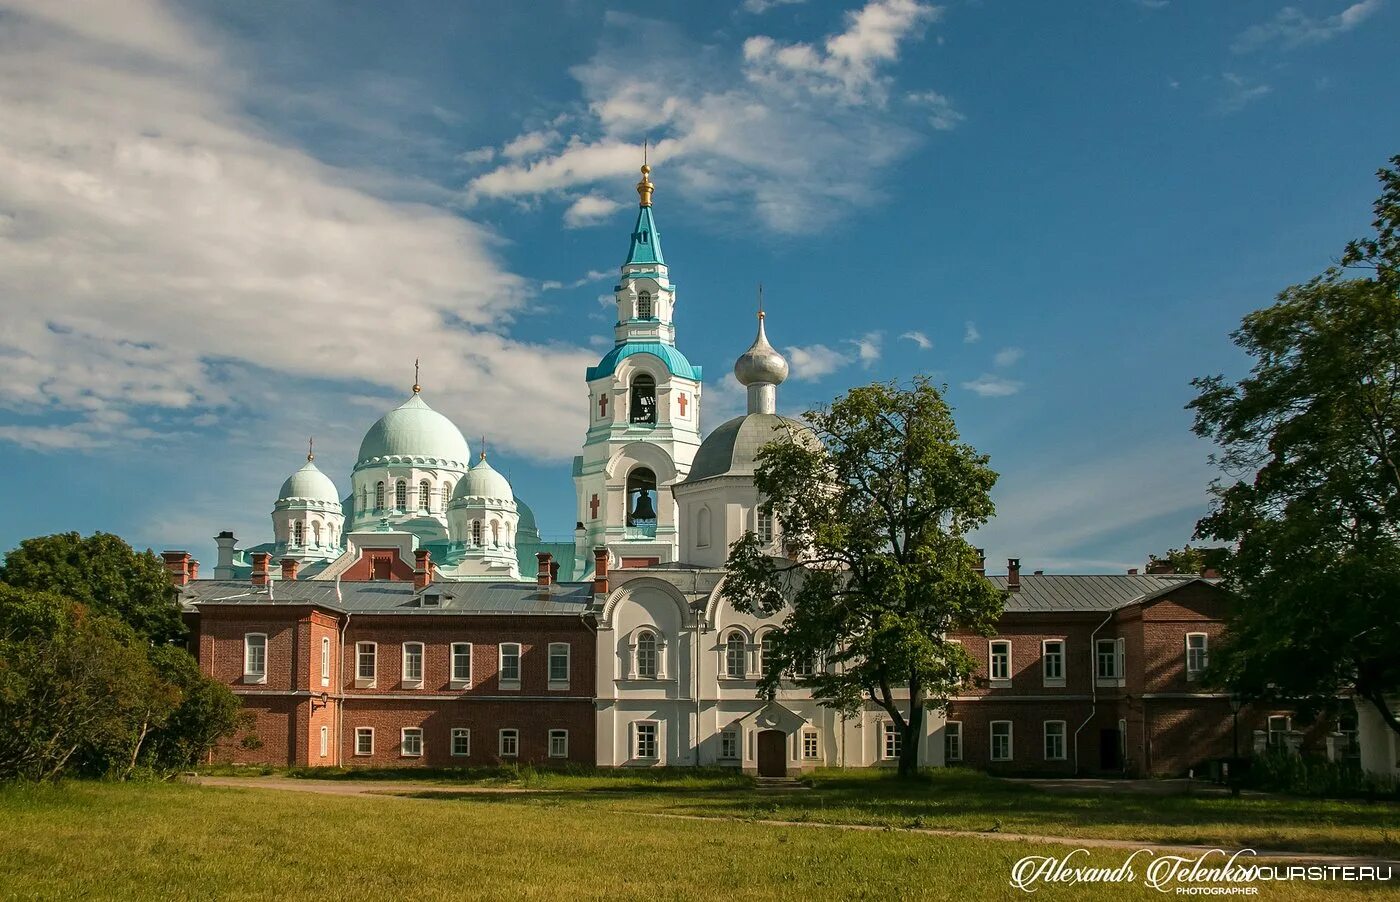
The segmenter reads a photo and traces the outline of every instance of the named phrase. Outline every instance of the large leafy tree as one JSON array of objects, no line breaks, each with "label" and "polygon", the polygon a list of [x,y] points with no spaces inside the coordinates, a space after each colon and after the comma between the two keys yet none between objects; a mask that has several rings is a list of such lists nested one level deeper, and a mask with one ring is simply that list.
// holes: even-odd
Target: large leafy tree
[{"label": "large leafy tree", "polygon": [[1286,697],[1320,705],[1348,691],[1374,705],[1388,725],[1400,734],[1400,719],[1391,706],[1400,687],[1400,407],[1400,156],[1380,172],[1383,190],[1374,208],[1376,235],[1349,244],[1339,266],[1308,282],[1284,289],[1273,306],[1249,314],[1232,338],[1255,361],[1248,376],[1234,383],[1218,375],[1195,380],[1195,432],[1219,443],[1218,461],[1227,475],[1214,483],[1214,508],[1198,525],[1197,536],[1232,543],[1236,549],[1224,565],[1227,583],[1240,598],[1223,653],[1216,658],[1217,675],[1251,695]]},{"label": "large leafy tree", "polygon": [[990,492],[997,478],[984,456],[960,440],[949,406],[926,377],[907,387],[884,383],[857,388],[828,406],[805,414],[818,442],[788,436],[760,449],[755,482],[767,510],[779,518],[787,557],[773,557],[751,531],[733,545],[726,565],[725,594],[739,610],[787,614],[771,637],[760,692],[771,700],[785,678],[809,687],[824,704],[852,714],[869,698],[886,711],[902,736],[899,774],[914,774],[927,710],[941,708],[970,679],[975,662],[949,633],[958,629],[991,634],[1005,597],[978,573],[978,554],[963,536],[994,515]]},{"label": "large leafy tree", "polygon": [[113,614],[150,641],[160,643],[182,639],[186,633],[165,567],[152,551],[137,553],[119,536],[99,532],[87,537],[71,532],[27,539],[7,554],[0,570],[0,581],[15,587],[56,593],[81,603],[93,611]]}]

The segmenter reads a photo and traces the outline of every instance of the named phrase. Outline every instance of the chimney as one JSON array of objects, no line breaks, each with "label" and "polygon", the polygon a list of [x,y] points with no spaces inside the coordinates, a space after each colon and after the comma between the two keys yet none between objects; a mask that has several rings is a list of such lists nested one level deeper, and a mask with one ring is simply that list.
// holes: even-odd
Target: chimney
[{"label": "chimney", "polygon": [[1127,571],[1127,575],[1134,576],[1139,575],[1139,568],[1129,568]]},{"label": "chimney", "polygon": [[186,586],[191,579],[190,570],[190,554],[186,551],[163,551],[162,556],[166,569],[173,585],[178,588]]},{"label": "chimney", "polygon": [[1008,558],[1007,567],[1007,588],[1012,592],[1019,592],[1021,587],[1020,578],[1020,558]]},{"label": "chimney", "polygon": [[985,549],[981,548],[975,549],[978,556],[978,563],[975,569],[976,574],[980,576],[985,576],[986,568],[986,558]]},{"label": "chimney", "polygon": [[1205,567],[1200,575],[1205,579],[1220,579],[1221,575],[1220,571],[1214,568]]},{"label": "chimney", "polygon": [[295,581],[297,578],[297,574],[299,566],[299,561],[293,558],[288,557],[280,560],[281,578],[287,581]]},{"label": "chimney", "polygon": [[1147,574],[1151,575],[1174,574],[1177,572],[1176,567],[1169,560],[1153,560],[1148,563],[1146,570]]},{"label": "chimney", "polygon": [[252,556],[253,566],[251,582],[254,587],[267,587],[270,583],[269,567],[271,554],[267,552],[254,552]]},{"label": "chimney", "polygon": [[1041,569],[1033,570],[1033,575],[1038,576],[1043,576],[1045,571]]},{"label": "chimney", "polygon": [[594,574],[593,591],[595,595],[606,595],[609,591],[608,565],[609,555],[606,547],[599,546],[594,548]]},{"label": "chimney", "polygon": [[215,538],[218,549],[216,561],[215,579],[231,579],[233,574],[233,564],[237,541],[232,531],[221,531]]},{"label": "chimney", "polygon": [[555,571],[552,558],[552,554],[548,552],[536,552],[538,572],[537,573],[537,585],[542,588],[547,588],[552,584]]},{"label": "chimney", "polygon": [[433,577],[433,565],[430,559],[430,551],[425,548],[415,549],[414,590],[421,590],[432,584]]},{"label": "chimney", "polygon": [[189,564],[189,580],[193,581],[197,579],[200,564],[198,560],[191,560]]}]

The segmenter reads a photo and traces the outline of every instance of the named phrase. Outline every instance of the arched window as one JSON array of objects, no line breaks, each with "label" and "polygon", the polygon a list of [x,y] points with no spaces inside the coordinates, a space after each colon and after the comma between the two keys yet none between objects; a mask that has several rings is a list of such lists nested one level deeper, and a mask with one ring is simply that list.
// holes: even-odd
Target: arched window
[{"label": "arched window", "polygon": [[317,522],[312,523],[313,545],[317,547],[321,546],[321,524]]},{"label": "arched window", "polygon": [[446,510],[451,500],[453,484],[449,481],[442,484],[441,491],[441,497],[442,509]]},{"label": "arched window", "polygon": [[402,511],[407,508],[407,482],[401,479],[397,481],[395,488],[395,506],[397,510]]},{"label": "arched window", "polygon": [[627,511],[626,526],[642,529],[655,529],[657,518],[656,502],[657,498],[657,484],[654,472],[647,468],[639,467],[629,472],[626,485],[627,497]]},{"label": "arched window", "polygon": [[300,547],[304,544],[304,524],[300,520],[294,523],[293,534],[294,537],[292,545]]},{"label": "arched window", "polygon": [[500,544],[500,525],[498,521],[493,520],[491,523],[492,545],[498,547]]},{"label": "arched window", "polygon": [[385,502],[385,485],[383,481],[379,481],[376,485],[375,492],[375,498],[374,509],[378,511],[383,509]]},{"label": "arched window", "polygon": [[632,381],[631,396],[630,423],[656,424],[657,420],[656,385],[653,377],[648,374],[638,374]]},{"label": "arched window", "polygon": [[761,673],[767,674],[773,664],[774,649],[771,635],[765,635],[760,644],[760,657]]},{"label": "arched window", "polygon": [[725,647],[725,675],[732,678],[741,678],[745,676],[746,639],[742,632],[734,631],[727,636]]},{"label": "arched window", "polygon": [[657,641],[654,633],[647,630],[638,635],[636,646],[636,673],[639,678],[654,678],[657,674]]},{"label": "arched window", "polygon": [[480,546],[482,542],[482,524],[480,520],[474,520],[472,523],[471,536],[472,534],[472,544],[475,546]]},{"label": "arched window", "polygon": [[362,486],[360,492],[360,497],[359,512],[362,513],[368,509],[369,497],[369,491],[367,486]]},{"label": "arched window", "polygon": [[652,298],[649,292],[643,291],[638,294],[637,309],[637,319],[649,319],[653,318]]},{"label": "arched window", "polygon": [[711,513],[708,507],[703,507],[697,512],[696,525],[696,543],[697,547],[708,547],[710,543]]},{"label": "arched window", "polygon": [[420,510],[425,511],[429,511],[431,507],[431,488],[430,483],[426,480],[421,480],[419,486],[419,498],[418,505]]}]

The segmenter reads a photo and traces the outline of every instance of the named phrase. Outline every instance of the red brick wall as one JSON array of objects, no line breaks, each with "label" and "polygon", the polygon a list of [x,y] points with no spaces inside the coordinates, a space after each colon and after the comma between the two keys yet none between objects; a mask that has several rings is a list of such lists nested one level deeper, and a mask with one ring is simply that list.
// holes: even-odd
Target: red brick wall
[{"label": "red brick wall", "polygon": [[[1003,614],[998,626],[998,633],[991,637],[962,633],[952,634],[978,663],[973,686],[962,693],[969,696],[982,696],[1039,694],[1054,695],[1088,693],[1093,663],[1090,636],[1104,619],[1104,615],[1023,613],[1011,612]],[[1048,689],[1044,684],[1042,655],[1043,640],[1056,639],[1065,641],[1065,687]],[[1012,646],[1011,687],[994,689],[989,686],[990,643],[995,640],[1009,640]],[[1098,639],[1114,636],[1112,623],[1098,632]]]},{"label": "red brick wall", "polygon": [[373,560],[378,557],[387,557],[390,562],[389,579],[399,581],[414,581],[414,569],[412,565],[402,560],[396,548],[363,548],[359,559],[341,575],[342,581],[373,581]]},{"label": "red brick wall", "polygon": [[[590,699],[514,701],[463,699],[365,700],[351,697],[346,700],[343,715],[343,737],[346,766],[481,766],[499,763],[497,730],[504,728],[519,730],[519,757],[513,760],[523,763],[557,764],[566,762],[591,764],[595,762],[594,709]],[[400,740],[403,727],[423,728],[423,756],[407,758],[401,754]],[[548,730],[568,729],[568,759],[548,758]],[[464,758],[450,755],[450,737],[452,728],[470,729],[470,755]],[[374,727],[374,753],[370,756],[355,755],[355,732],[358,727]]]}]

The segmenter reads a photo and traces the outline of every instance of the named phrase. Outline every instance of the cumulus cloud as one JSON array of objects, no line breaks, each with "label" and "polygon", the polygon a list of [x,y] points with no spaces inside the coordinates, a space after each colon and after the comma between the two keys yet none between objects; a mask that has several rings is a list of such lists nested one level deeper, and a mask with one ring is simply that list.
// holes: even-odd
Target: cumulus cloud
[{"label": "cumulus cloud", "polygon": [[850,344],[854,346],[857,358],[867,369],[880,359],[882,355],[882,349],[883,333],[878,331],[869,332],[858,338],[847,340]]},{"label": "cumulus cloud", "polygon": [[559,133],[552,130],[536,131],[523,133],[504,145],[501,149],[501,155],[509,159],[516,160],[537,155],[553,146],[560,138]]},{"label": "cumulus cloud", "polygon": [[1375,14],[1382,6],[1383,0],[1361,0],[1348,6],[1339,13],[1321,18],[1312,18],[1294,6],[1283,7],[1271,20],[1251,26],[1241,33],[1231,46],[1235,53],[1249,53],[1272,45],[1284,50],[1324,43],[1356,28]]},{"label": "cumulus cloud", "polygon": [[467,201],[566,197],[575,189],[608,182],[619,199],[636,176],[643,139],[650,137],[658,203],[674,193],[696,207],[722,214],[752,216],[774,230],[791,233],[817,230],[850,209],[877,201],[880,172],[914,148],[927,128],[916,121],[920,113],[951,125],[951,103],[941,110],[909,104],[888,105],[892,68],[904,50],[939,14],[938,8],[911,0],[872,0],[847,16],[843,27],[817,44],[787,44],[763,35],[749,38],[741,49],[699,45],[679,28],[618,13],[607,15],[608,27],[626,40],[605,37],[595,57],[570,71],[580,85],[587,110],[560,146],[533,160],[506,160],[468,181]]},{"label": "cumulus cloud", "polygon": [[1002,397],[1016,394],[1022,389],[1023,383],[990,373],[984,373],[976,379],[962,383],[962,387],[982,397]]},{"label": "cumulus cloud", "polygon": [[912,330],[903,333],[898,337],[902,340],[907,340],[911,341],[918,346],[920,350],[929,350],[932,346],[932,342],[922,331]]},{"label": "cumulus cloud", "polygon": [[783,349],[789,362],[793,378],[804,381],[818,380],[853,362],[851,355],[821,344],[804,346],[790,346]]},{"label": "cumulus cloud", "polygon": [[964,344],[973,344],[981,341],[981,335],[976,325],[972,320],[965,323],[965,328],[963,340]]},{"label": "cumulus cloud", "polygon": [[740,7],[744,11],[753,14],[762,14],[776,7],[801,4],[807,0],[744,0]]},{"label": "cumulus cloud", "polygon": [[[0,439],[36,447],[90,447],[180,433],[208,417],[278,427],[300,392],[335,398],[371,387],[383,405],[407,394],[413,357],[422,357],[429,401],[469,431],[490,422],[494,442],[543,458],[559,457],[584,429],[576,397],[577,373],[594,355],[581,348],[518,342],[509,333],[512,317],[532,295],[522,279],[506,270],[496,255],[497,235],[448,208],[396,199],[391,183],[325,165],[294,145],[279,141],[243,113],[250,76],[230,68],[212,37],[155,0],[110,6],[1,0],[0,52],[0,296],[6,328],[0,336],[0,407],[11,415]],[[467,397],[459,386],[491,386]],[[295,423],[296,434],[317,426]]]},{"label": "cumulus cloud", "polygon": [[569,228],[579,228],[599,224],[607,219],[623,205],[619,201],[596,194],[588,194],[580,197],[567,208],[563,217],[565,226]]},{"label": "cumulus cloud", "polygon": [[1003,368],[1011,366],[1018,362],[1024,355],[1024,351],[1018,347],[1009,347],[999,350],[994,356],[994,364],[996,367]]}]

